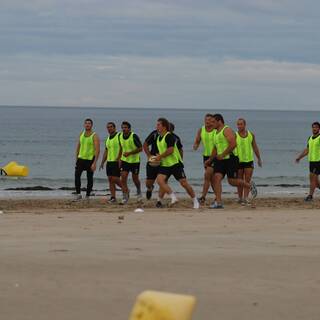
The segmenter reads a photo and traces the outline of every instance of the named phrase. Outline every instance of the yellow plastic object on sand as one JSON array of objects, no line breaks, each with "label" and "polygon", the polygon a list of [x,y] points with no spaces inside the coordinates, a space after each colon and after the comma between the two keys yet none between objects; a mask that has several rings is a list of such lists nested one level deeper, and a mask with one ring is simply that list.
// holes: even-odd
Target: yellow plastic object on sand
[{"label": "yellow plastic object on sand", "polygon": [[138,296],[136,303],[133,309],[129,320],[191,320],[193,311],[196,303],[196,298],[192,296],[160,292],[152,291],[145,291]]},{"label": "yellow plastic object on sand", "polygon": [[19,165],[18,163],[14,162],[10,162],[5,166],[1,168],[1,175],[11,176],[16,177],[25,177],[29,175],[29,169],[27,166]]}]

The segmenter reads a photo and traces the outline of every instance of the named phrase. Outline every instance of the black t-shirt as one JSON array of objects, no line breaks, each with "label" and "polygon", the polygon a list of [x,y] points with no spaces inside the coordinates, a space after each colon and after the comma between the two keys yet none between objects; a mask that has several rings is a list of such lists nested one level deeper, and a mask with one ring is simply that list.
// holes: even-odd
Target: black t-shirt
[{"label": "black t-shirt", "polygon": [[[142,144],[140,139],[134,132],[133,137],[134,143],[137,148],[143,147],[142,146]],[[127,136],[123,135],[123,139],[126,140],[130,137],[131,133]]]},{"label": "black t-shirt", "polygon": [[179,150],[183,149],[183,147],[180,137],[178,136],[174,133],[172,133],[173,136],[177,145],[177,147]]},{"label": "black t-shirt", "polygon": [[158,130],[155,130],[151,132],[145,140],[145,143],[149,146],[151,146],[151,152],[150,150],[151,155],[155,155],[159,153],[157,145],[157,141],[159,134],[157,131]]}]

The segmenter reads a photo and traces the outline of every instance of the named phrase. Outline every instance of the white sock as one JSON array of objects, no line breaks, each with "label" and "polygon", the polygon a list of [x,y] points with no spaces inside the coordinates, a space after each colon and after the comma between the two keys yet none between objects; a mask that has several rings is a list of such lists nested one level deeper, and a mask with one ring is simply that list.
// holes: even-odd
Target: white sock
[{"label": "white sock", "polygon": [[177,198],[175,194],[174,193],[173,191],[170,195],[171,201],[173,202],[177,202]]}]

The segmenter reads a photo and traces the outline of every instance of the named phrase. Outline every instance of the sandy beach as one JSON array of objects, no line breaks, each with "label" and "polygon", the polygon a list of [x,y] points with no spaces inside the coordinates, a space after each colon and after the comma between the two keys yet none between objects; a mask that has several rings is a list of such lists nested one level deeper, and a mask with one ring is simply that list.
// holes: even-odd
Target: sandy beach
[{"label": "sandy beach", "polygon": [[1,319],[19,320],[40,319],[114,320],[127,319],[136,297],[142,290],[149,289],[191,294],[197,297],[197,306],[193,319],[217,319],[221,320],[246,319],[319,319],[320,275],[320,201],[309,204],[304,203],[301,198],[266,198],[257,200],[252,207],[241,207],[230,199],[226,201],[226,210],[213,211],[206,208],[196,211],[189,209],[191,202],[182,200],[176,208],[153,209],[154,202],[144,206],[145,212],[141,214],[133,213],[136,202],[124,207],[105,205],[101,199],[73,204],[64,199],[0,200],[0,208],[4,213],[0,214],[0,301]]}]

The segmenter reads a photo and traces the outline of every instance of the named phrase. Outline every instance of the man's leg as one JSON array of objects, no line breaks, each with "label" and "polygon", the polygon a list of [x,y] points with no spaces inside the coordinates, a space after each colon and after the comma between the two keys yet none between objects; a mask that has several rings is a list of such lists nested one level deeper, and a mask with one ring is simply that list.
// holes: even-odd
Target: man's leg
[{"label": "man's leg", "polygon": [[146,197],[149,201],[150,200],[152,196],[152,192],[154,187],[154,184],[155,180],[151,179],[146,179],[146,188],[147,190]]},{"label": "man's leg", "polygon": [[92,191],[93,187],[93,177],[94,173],[91,169],[91,164],[90,167],[86,169],[87,173],[87,187],[86,196],[89,197]]},{"label": "man's leg", "polygon": [[81,176],[84,169],[82,163],[80,159],[78,159],[76,164],[75,171],[75,184],[76,194],[80,195],[81,193]]},{"label": "man's leg", "polygon": [[245,181],[237,178],[228,178],[228,182],[231,186],[238,187],[249,188],[250,190],[251,185]]},{"label": "man's leg", "polygon": [[163,198],[166,193],[169,195],[171,195],[173,193],[171,188],[170,187],[167,183],[167,176],[163,174],[159,174],[156,180],[158,184],[160,189],[159,191],[159,195],[160,199],[164,199]]},{"label": "man's leg", "polygon": [[129,192],[129,191],[127,183],[129,172],[127,171],[121,171],[121,187],[123,194],[128,194]]},{"label": "man's leg", "polygon": [[224,177],[222,173],[217,173],[219,172],[215,173],[214,174],[214,187],[216,198],[216,202],[219,204],[223,203],[222,202],[222,183],[223,177]]},{"label": "man's leg", "polygon": [[146,197],[148,200],[152,198],[152,192],[154,188],[154,184],[156,180],[159,171],[159,167],[151,167],[149,163],[147,163],[146,168],[146,173],[147,177],[146,182],[146,187],[147,191],[146,193]]},{"label": "man's leg", "polygon": [[152,190],[153,189],[155,180],[151,179],[146,179],[146,187],[148,190]]},{"label": "man's leg", "polygon": [[108,178],[109,182],[109,186],[111,197],[111,198],[115,198],[116,193],[115,180],[116,177],[110,176]]},{"label": "man's leg", "polygon": [[131,165],[132,178],[134,183],[136,187],[137,193],[138,196],[141,197],[141,183],[139,178],[140,164],[141,163],[136,163]]},{"label": "man's leg", "polygon": [[[243,186],[239,186],[237,187],[238,193],[238,197],[240,201],[245,197],[244,194],[244,190]],[[243,180],[244,176],[244,169],[239,169],[238,172],[238,178],[242,180]]]},{"label": "man's leg", "polygon": [[195,194],[193,189],[189,183],[188,182],[186,178],[184,178],[179,180],[180,185],[186,190],[189,196],[193,199],[195,198]]},{"label": "man's leg", "polygon": [[122,188],[120,177],[117,176],[112,178],[114,178],[114,181],[115,185],[119,187],[120,188]]},{"label": "man's leg", "polygon": [[199,209],[200,205],[198,199],[197,199],[194,191],[190,184],[188,182],[186,178],[183,178],[179,180],[180,185],[187,191],[188,195],[192,198],[193,202],[193,208],[195,209]]},{"label": "man's leg", "polygon": [[[254,169],[252,168],[245,168],[244,171],[244,178],[245,182],[249,184],[251,187],[251,181],[253,174]],[[244,199],[247,199],[250,191],[250,187],[248,188],[244,188]]]},{"label": "man's leg", "polygon": [[141,196],[141,183],[139,178],[139,174],[136,174],[132,173],[132,178],[137,190],[137,195],[140,196]]},{"label": "man's leg", "polygon": [[318,175],[313,173],[310,173],[309,177],[310,183],[310,188],[309,195],[311,195],[313,197],[314,192],[318,185]]},{"label": "man's leg", "polygon": [[212,186],[213,170],[214,169],[210,166],[211,167],[206,167],[205,170],[204,177],[204,181],[202,193],[202,197],[201,198],[205,199],[209,190],[210,186]]}]

